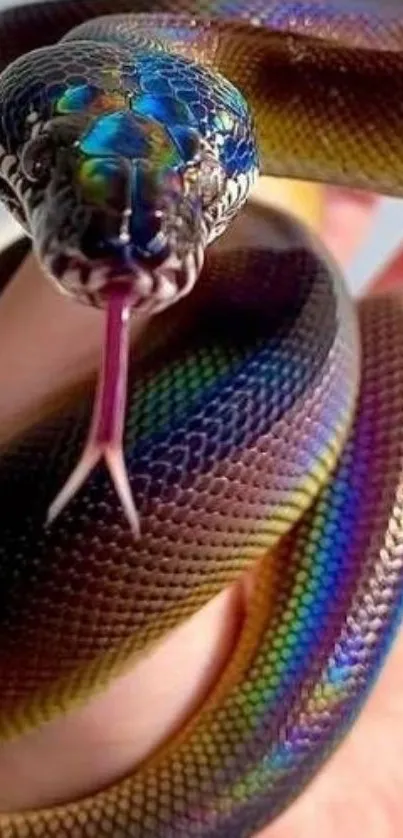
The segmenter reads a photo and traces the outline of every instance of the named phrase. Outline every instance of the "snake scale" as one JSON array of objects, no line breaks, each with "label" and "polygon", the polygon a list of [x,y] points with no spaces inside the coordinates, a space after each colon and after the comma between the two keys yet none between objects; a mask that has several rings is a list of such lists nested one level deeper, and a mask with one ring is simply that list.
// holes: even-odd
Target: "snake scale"
[{"label": "snake scale", "polygon": [[[381,668],[400,623],[402,600],[403,309],[398,298],[382,297],[352,302],[337,268],[308,231],[274,210],[257,219],[265,233],[225,245],[228,224],[242,221],[242,206],[258,173],[317,180],[398,195],[403,193],[403,16],[397,6],[363,0],[316,2],[149,0],[59,0],[9,8],[0,14],[0,194],[32,238],[45,273],[67,294],[107,310],[106,350],[93,422],[87,438],[91,397],[87,392],[6,446],[0,457],[0,736],[5,742],[87,701],[141,654],[250,568],[259,567],[257,582],[236,647],[215,687],[192,718],[128,777],[83,799],[43,809],[0,814],[1,838],[112,836],[116,838],[245,838],[281,813],[307,784],[352,726]],[[130,359],[124,424],[127,324],[140,308],[151,315],[145,344]],[[98,458],[103,452],[116,485]]]}]

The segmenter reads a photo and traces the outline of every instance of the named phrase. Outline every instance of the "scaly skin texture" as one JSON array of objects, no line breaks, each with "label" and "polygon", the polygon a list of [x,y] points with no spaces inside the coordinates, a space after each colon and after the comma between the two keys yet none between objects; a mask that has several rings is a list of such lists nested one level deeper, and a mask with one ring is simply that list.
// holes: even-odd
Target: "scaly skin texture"
[{"label": "scaly skin texture", "polygon": [[[44,511],[75,461],[88,420],[84,397],[4,450],[0,461],[0,569],[3,600],[0,616],[0,735],[10,739],[86,700],[156,641],[259,560],[263,560],[258,584],[236,649],[221,679],[196,716],[132,776],[90,798],[48,810],[0,816],[1,838],[92,836],[244,838],[282,811],[307,783],[353,723],[377,675],[399,625],[402,601],[402,511],[403,313],[399,302],[380,298],[354,306],[336,269],[309,234],[281,214],[267,213],[264,250],[256,240],[228,253],[211,248],[193,297],[152,321],[141,355],[132,365],[125,445],[131,484],[142,521],[142,539],[135,545],[105,472],[97,470],[50,532],[43,529]],[[192,27],[188,18],[158,15],[114,19],[78,33],[96,39],[115,38],[115,49],[130,49],[130,40],[143,31],[169,41],[169,48],[220,72],[238,86],[252,108],[264,172],[344,183],[398,195],[402,193],[402,21],[386,9],[382,18],[369,3],[355,3],[347,25],[347,5],[272,4],[245,3],[196,5],[203,17]],[[0,30],[6,62],[33,45],[44,21],[51,19],[53,39],[88,17],[112,11],[105,2],[43,4],[6,13]],[[210,13],[261,20],[262,29],[235,21],[209,21]],[[133,3],[113,2],[113,12],[133,10]],[[169,12],[170,3],[154,4],[152,10]]]}]

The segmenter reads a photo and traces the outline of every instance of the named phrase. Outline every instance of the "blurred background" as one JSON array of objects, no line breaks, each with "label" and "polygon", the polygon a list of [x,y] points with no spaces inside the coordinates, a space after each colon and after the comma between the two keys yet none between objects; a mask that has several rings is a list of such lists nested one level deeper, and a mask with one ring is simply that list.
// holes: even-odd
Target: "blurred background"
[{"label": "blurred background", "polygon": [[[396,199],[382,199],[369,236],[349,267],[348,278],[352,288],[357,294],[364,288],[374,272],[378,272],[381,267],[400,246],[403,242],[403,201]],[[21,234],[20,228],[12,220],[6,211],[0,207],[0,249],[7,241]],[[0,8],[13,5],[20,5],[28,0],[0,0]]]}]

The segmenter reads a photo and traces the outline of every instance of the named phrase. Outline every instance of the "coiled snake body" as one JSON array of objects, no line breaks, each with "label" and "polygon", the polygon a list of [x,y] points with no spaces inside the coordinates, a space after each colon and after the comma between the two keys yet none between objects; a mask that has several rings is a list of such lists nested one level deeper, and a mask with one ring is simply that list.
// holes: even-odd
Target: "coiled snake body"
[{"label": "coiled snake body", "polygon": [[[371,688],[399,625],[402,599],[403,312],[399,301],[385,297],[353,304],[333,263],[306,231],[279,214],[255,215],[265,234],[206,249],[239,211],[258,172],[327,181],[399,195],[403,192],[403,17],[370,3],[190,2],[149,2],[142,2],[65,0],[11,9],[0,17],[0,55],[5,69],[0,77],[0,186],[3,198],[31,235],[45,271],[74,297],[108,309],[107,349],[95,412],[83,460],[51,510],[52,527],[44,527],[46,511],[74,468],[88,422],[88,401],[80,399],[3,450],[0,461],[0,675],[0,736],[8,739],[49,720],[103,688],[131,660],[259,561],[258,582],[235,650],[217,685],[194,717],[131,776],[91,797],[50,809],[0,815],[1,838],[36,836],[244,837],[270,821],[299,793],[350,727]],[[147,342],[130,369],[124,447],[128,483],[120,453],[128,312],[138,309],[152,314]],[[120,501],[98,457],[104,453],[120,496]]]}]

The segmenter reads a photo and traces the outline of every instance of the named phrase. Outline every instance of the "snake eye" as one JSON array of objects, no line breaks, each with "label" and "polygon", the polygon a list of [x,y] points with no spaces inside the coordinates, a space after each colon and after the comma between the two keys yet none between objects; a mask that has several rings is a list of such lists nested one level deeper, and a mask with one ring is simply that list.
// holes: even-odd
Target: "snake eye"
[{"label": "snake eye", "polygon": [[225,188],[225,175],[222,168],[214,157],[205,157],[202,161],[200,167],[200,182],[203,199],[203,204],[207,206],[219,197],[223,192]]},{"label": "snake eye", "polygon": [[49,136],[44,134],[29,141],[25,146],[22,152],[21,159],[21,167],[24,174],[29,181],[37,184],[46,181],[50,173],[54,159],[54,147]]},{"label": "snake eye", "polygon": [[207,207],[221,195],[225,187],[225,176],[219,163],[213,156],[202,156],[199,162],[188,167],[185,177],[185,180],[188,192],[192,192],[196,186],[200,194],[203,206]]}]

